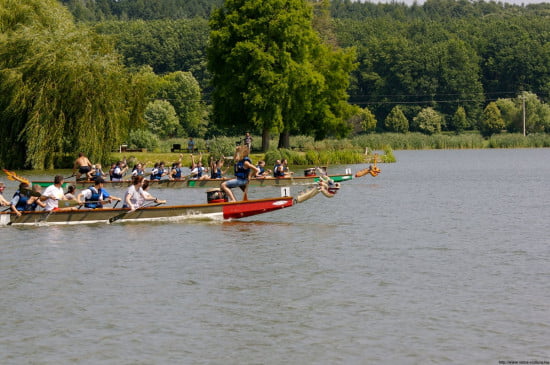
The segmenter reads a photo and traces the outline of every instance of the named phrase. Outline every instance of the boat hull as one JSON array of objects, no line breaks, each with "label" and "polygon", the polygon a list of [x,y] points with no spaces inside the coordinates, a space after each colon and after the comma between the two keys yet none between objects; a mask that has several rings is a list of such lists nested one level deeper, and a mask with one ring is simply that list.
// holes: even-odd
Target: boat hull
[{"label": "boat hull", "polygon": [[48,212],[43,211],[37,212],[25,212],[19,218],[15,213],[0,212],[0,225],[35,225],[46,224],[58,225],[108,223],[131,221],[155,221],[180,220],[192,218],[199,219],[230,219],[241,218],[265,213],[285,208],[294,205],[294,197],[280,197],[236,202],[190,205],[164,206],[145,207],[132,211],[126,208],[83,209],[63,210]]}]

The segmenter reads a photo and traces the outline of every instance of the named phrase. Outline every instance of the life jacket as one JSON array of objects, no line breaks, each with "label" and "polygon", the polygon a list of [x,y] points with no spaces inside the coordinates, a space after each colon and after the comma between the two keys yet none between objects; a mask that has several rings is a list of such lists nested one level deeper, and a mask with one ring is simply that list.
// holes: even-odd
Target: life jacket
[{"label": "life jacket", "polygon": [[273,171],[274,177],[284,177],[284,171],[282,171],[283,169],[279,167],[282,167],[282,165],[277,164],[276,166],[275,164]]},{"label": "life jacket", "polygon": [[28,201],[30,197],[29,196],[25,194],[20,194],[22,193],[18,190],[14,195],[13,197],[19,196],[19,199],[15,207],[19,211],[28,211],[30,207],[29,206]]},{"label": "life jacket", "polygon": [[265,171],[265,169],[259,165],[255,166],[258,168],[259,172],[258,171],[257,175],[263,175]]},{"label": "life jacket", "polygon": [[90,198],[86,198],[85,201],[85,207],[94,209],[97,208],[102,208],[101,199],[102,201],[103,195],[101,190],[101,188],[99,192],[94,186],[88,188],[91,192],[91,194]]},{"label": "life jacket", "polygon": [[[111,178],[120,179],[124,178],[123,177],[122,172],[121,174],[121,169],[119,167],[115,167],[115,168],[112,173]],[[116,172],[117,170],[118,172],[118,173]]]},{"label": "life jacket", "polygon": [[95,181],[97,178],[102,177],[103,177],[103,173],[101,169],[97,170],[96,170],[92,176],[92,180]]},{"label": "life jacket", "polygon": [[173,177],[177,179],[180,179],[182,176],[182,169],[179,167],[178,167],[174,169],[176,172]]},{"label": "life jacket", "polygon": [[237,162],[234,167],[235,175],[238,179],[244,179],[244,180],[248,179],[249,173],[250,173],[250,169],[245,167],[245,161],[247,161],[251,164],[251,160],[248,158],[250,157],[245,157],[245,158]]},{"label": "life jacket", "polygon": [[164,169],[160,168],[156,168],[158,169],[153,169],[153,170],[150,177],[151,180],[160,180],[164,173]]},{"label": "life jacket", "polygon": [[221,168],[217,168],[212,170],[211,177],[213,179],[217,179],[222,178],[222,173]]},{"label": "life jacket", "polygon": [[197,176],[196,174],[195,178],[201,178],[204,171],[204,167],[200,166],[202,167],[197,167]]}]

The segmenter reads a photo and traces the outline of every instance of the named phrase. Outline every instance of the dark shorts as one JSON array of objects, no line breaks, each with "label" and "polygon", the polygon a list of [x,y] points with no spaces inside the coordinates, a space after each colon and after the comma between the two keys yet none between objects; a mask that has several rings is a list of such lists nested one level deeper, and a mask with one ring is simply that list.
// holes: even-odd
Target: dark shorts
[{"label": "dark shorts", "polygon": [[89,166],[80,166],[78,171],[80,172],[78,173],[85,174],[91,171],[91,167]]}]

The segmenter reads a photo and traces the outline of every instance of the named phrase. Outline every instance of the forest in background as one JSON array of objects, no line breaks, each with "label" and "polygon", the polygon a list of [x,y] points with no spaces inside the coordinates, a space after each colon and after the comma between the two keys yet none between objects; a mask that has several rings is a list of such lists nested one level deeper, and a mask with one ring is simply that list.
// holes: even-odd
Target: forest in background
[{"label": "forest in background", "polygon": [[[1,137],[0,160],[4,165],[33,167],[52,166],[55,154],[83,151],[99,160],[122,142],[142,146],[149,140],[191,136],[207,138],[223,135],[261,134],[270,114],[282,119],[282,123],[267,128],[280,135],[278,147],[288,147],[288,135],[303,135],[338,138],[377,132],[419,132],[427,135],[448,132],[478,131],[485,136],[503,132],[544,133],[550,131],[550,4],[524,6],[478,1],[429,0],[422,5],[378,4],[337,0],[307,1],[313,10],[312,25],[317,35],[305,40],[319,49],[304,58],[311,72],[310,82],[323,78],[344,89],[345,93],[321,94],[324,123],[295,109],[292,115],[270,110],[260,123],[247,116],[233,124],[219,119],[220,110],[216,111],[213,77],[208,47],[212,39],[212,15],[224,4],[238,9],[243,1],[121,0],[16,1],[0,0],[0,122],[8,132]],[[265,2],[250,0],[264,20],[271,14],[261,6],[302,6],[299,0]],[[306,10],[295,25],[306,26],[310,20]],[[71,17],[58,9],[55,3],[64,4]],[[223,32],[232,29],[224,23],[219,23]],[[343,95],[353,108],[341,104]],[[88,136],[70,132],[88,130]]]},{"label": "forest in background", "polygon": [[[522,112],[524,97],[527,101],[527,133],[549,131],[550,116],[542,105],[550,101],[550,4],[513,5],[501,2],[438,0],[429,0],[422,4],[407,5],[397,2],[388,4],[342,0],[330,0],[330,23],[318,16],[314,26],[324,39],[342,48],[354,47],[357,54],[357,69],[352,72],[349,93],[351,103],[369,110],[354,117],[355,130],[428,131],[432,128],[459,132],[466,129],[484,129],[481,124],[483,111],[490,101],[498,102],[505,125],[487,130],[490,134],[499,128],[514,132],[523,132]],[[116,35],[117,46],[128,66],[150,65],[156,73],[162,74],[179,70],[190,71],[200,84],[206,103],[210,101],[209,75],[206,69],[205,53],[209,30],[207,20],[212,10],[222,5],[222,0],[183,1],[173,0],[142,1],[120,0],[66,0],[66,4],[78,20],[94,23],[100,33]],[[434,110],[444,117],[423,129],[420,121],[413,120],[426,107]],[[385,119],[397,105],[409,123],[386,123]],[[310,1],[319,7],[320,1]]]}]

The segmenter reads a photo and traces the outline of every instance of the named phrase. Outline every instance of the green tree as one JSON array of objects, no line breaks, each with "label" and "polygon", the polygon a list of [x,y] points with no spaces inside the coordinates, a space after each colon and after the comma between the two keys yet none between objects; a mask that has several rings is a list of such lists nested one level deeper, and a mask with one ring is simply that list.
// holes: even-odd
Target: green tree
[{"label": "green tree", "polygon": [[201,90],[197,81],[190,72],[177,71],[163,76],[156,97],[162,99],[168,100],[175,110],[183,131],[188,135],[202,137],[207,129],[207,109],[201,99]]},{"label": "green tree", "polygon": [[156,100],[149,103],[145,111],[145,119],[148,123],[150,131],[157,135],[161,138],[172,137],[176,136],[176,132],[180,124],[174,108],[171,103],[165,100]]},{"label": "green tree", "polygon": [[404,133],[408,132],[409,128],[409,123],[406,117],[399,106],[395,106],[390,112],[384,121],[384,125],[386,130],[393,132]]},{"label": "green tree", "polygon": [[413,119],[413,123],[420,132],[431,135],[432,134],[441,132],[441,127],[444,121],[442,115],[430,107],[421,110]]},{"label": "green tree", "polygon": [[483,112],[480,129],[482,134],[485,136],[489,136],[493,134],[499,133],[505,128],[505,124],[497,105],[495,102],[491,102],[486,107]]},{"label": "green tree", "polygon": [[208,51],[208,67],[212,74],[213,119],[216,124],[242,131],[262,131],[262,147],[265,151],[269,146],[270,132],[281,133],[285,139],[283,145],[287,144],[289,133],[302,129],[309,125],[308,132],[320,137],[327,133],[345,134],[349,130],[344,121],[353,109],[345,103],[347,99],[348,74],[353,68],[353,52],[333,51],[321,43],[319,36],[312,28],[312,8],[303,0],[226,0],[223,7],[214,12],[210,21],[211,30]]},{"label": "green tree", "polygon": [[460,106],[459,106],[453,116],[451,124],[456,133],[456,134],[460,134],[462,132],[468,127],[468,123],[466,111],[465,111],[464,107]]},{"label": "green tree", "polygon": [[68,11],[55,0],[29,0],[24,2],[0,0],[0,112],[0,128],[8,133],[2,135],[0,143],[0,162],[6,166],[39,168],[52,167],[55,155],[80,151],[88,154],[92,160],[106,160],[112,149],[125,138],[130,127],[139,121],[130,122],[130,115],[134,112],[131,105],[135,105],[133,93],[129,92],[130,76],[119,62],[111,44],[85,27],[76,28]]}]

